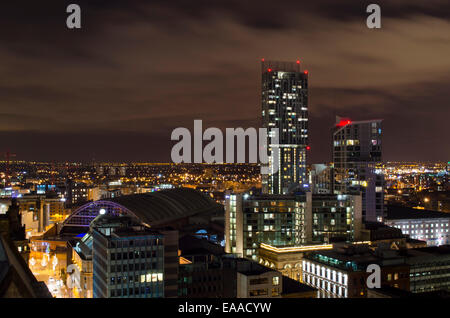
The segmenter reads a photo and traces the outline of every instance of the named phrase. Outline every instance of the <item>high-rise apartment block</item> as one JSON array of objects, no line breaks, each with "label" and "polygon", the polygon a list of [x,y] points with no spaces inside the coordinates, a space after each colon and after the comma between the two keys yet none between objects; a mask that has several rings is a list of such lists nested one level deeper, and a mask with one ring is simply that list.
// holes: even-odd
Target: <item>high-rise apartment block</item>
[{"label": "high-rise apartment block", "polygon": [[225,233],[226,241],[225,252],[257,260],[257,253],[260,243],[264,243],[279,246],[292,246],[306,243],[305,221],[306,201],[305,196],[283,195],[264,195],[251,196],[247,194],[231,194],[226,196],[225,217]]},{"label": "high-rise apartment block", "polygon": [[263,127],[269,131],[269,137],[271,136],[270,129],[278,128],[279,138],[279,144],[273,144],[268,139],[269,169],[269,174],[263,174],[263,192],[270,194],[286,194],[307,183],[306,168],[306,155],[308,139],[308,71],[301,71],[300,62],[277,62],[262,60],[262,107]]},{"label": "high-rise apartment block", "polygon": [[242,257],[250,258],[254,260],[258,260],[258,249],[262,243],[278,247],[297,246],[307,244],[320,244],[341,241],[350,241],[359,239],[362,220],[361,213],[361,195],[355,195],[313,194],[309,192],[289,195],[268,195],[230,194],[226,196],[225,215],[225,244],[226,252],[235,254]]},{"label": "high-rise apartment block", "polygon": [[333,157],[335,176],[335,184],[334,186],[336,194],[362,194],[362,212],[363,220],[368,221],[382,221],[384,212],[383,204],[384,196],[383,190],[384,184],[384,177],[382,173],[376,169],[376,164],[382,161],[381,124],[381,120],[353,121],[349,119],[338,118],[333,134]]}]

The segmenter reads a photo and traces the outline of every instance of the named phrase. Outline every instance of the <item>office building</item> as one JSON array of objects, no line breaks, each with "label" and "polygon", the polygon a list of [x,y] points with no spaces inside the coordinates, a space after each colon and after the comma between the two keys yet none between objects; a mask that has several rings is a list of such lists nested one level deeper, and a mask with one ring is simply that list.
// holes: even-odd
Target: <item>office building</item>
[{"label": "office building", "polygon": [[305,256],[302,261],[303,278],[303,282],[318,289],[320,298],[366,298],[368,293],[367,280],[370,273],[367,272],[367,267],[371,264],[376,264],[380,266],[381,272],[381,286],[389,286],[409,291],[409,265],[405,263],[404,257],[397,251],[389,249],[383,249],[379,248],[374,251],[370,249],[367,244],[357,244],[336,247],[332,250],[313,252]]},{"label": "office building", "polygon": [[381,124],[381,120],[352,121],[349,119],[338,118],[333,134],[333,159],[335,175],[335,194],[362,194],[362,216],[364,221],[375,221],[382,222],[384,213],[383,206],[384,194],[383,190],[384,186],[384,175],[375,168],[376,164],[382,161]]},{"label": "office building", "polygon": [[410,238],[425,241],[428,246],[436,246],[450,244],[449,232],[450,226],[450,214],[441,212],[415,209],[407,207],[397,206],[387,206],[386,211],[385,224],[399,229],[404,235],[408,235]]},{"label": "office building", "polygon": [[[271,144],[268,140],[269,169],[270,173],[262,176],[263,193],[272,194],[286,194],[303,185],[308,183],[306,172],[306,161],[308,138],[308,71],[301,71],[300,62],[279,62],[262,60],[262,109],[263,127],[269,131],[273,128],[278,128],[279,136],[279,145]],[[278,163],[274,162],[278,157]],[[278,165],[278,169],[273,168]]]},{"label": "office building", "polygon": [[100,215],[92,223],[93,248],[92,252],[93,266],[93,298],[150,298],[177,297],[178,265],[178,233],[174,231],[158,231],[150,230],[147,226],[128,216],[122,216],[118,217],[105,215]]},{"label": "office building", "polygon": [[450,290],[450,245],[444,245],[440,246],[436,246],[416,249],[408,249],[406,255],[406,262],[410,267],[410,291],[414,293],[421,293]]}]

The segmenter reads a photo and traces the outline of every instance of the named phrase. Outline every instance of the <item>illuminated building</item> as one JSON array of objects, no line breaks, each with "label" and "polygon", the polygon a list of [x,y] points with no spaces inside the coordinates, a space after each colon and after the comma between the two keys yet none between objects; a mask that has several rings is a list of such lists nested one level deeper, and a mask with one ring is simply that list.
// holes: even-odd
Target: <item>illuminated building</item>
[{"label": "illuminated building", "polygon": [[260,243],[263,243],[278,247],[295,246],[314,243],[318,244],[336,241],[351,241],[359,238],[359,233],[361,226],[361,196],[343,195],[321,195],[308,192],[294,195],[269,195],[229,194],[226,199],[225,214],[225,222],[226,252],[257,260],[257,254]]},{"label": "illuminated building", "polygon": [[93,270],[93,298],[150,298],[177,297],[178,265],[178,233],[174,231],[155,231],[128,216],[118,216],[100,215],[91,223],[93,240],[92,248]]},{"label": "illuminated building", "polygon": [[68,287],[71,287],[75,298],[93,298],[93,274],[92,251],[92,246],[93,240],[92,233],[88,233],[79,241],[69,241],[70,246],[69,255],[71,261],[76,267],[69,273],[71,282],[67,282]]},{"label": "illuminated building", "polygon": [[366,298],[368,290],[366,281],[370,273],[367,272],[368,265],[373,264],[379,265],[381,270],[381,286],[389,286],[405,290],[409,290],[409,266],[399,252],[394,250],[386,250],[378,249],[372,252],[365,243],[356,245],[349,245],[326,251],[314,252],[304,256],[302,262],[303,278],[303,282],[318,289],[320,298]]},{"label": "illuminated building", "polygon": [[67,179],[65,187],[66,187],[65,191],[66,205],[69,206],[74,204],[81,203],[88,201],[89,193],[89,188],[91,188],[84,183],[78,182],[76,182],[71,179]]},{"label": "illuminated building", "polygon": [[437,247],[436,246],[417,249],[407,249],[406,261],[410,268],[410,291],[414,293],[418,293],[450,289],[450,245],[444,245]]},{"label": "illuminated building", "polygon": [[201,229],[206,229],[210,232],[223,232],[223,228],[214,222],[214,218],[219,217],[223,217],[223,206],[213,201],[211,197],[192,189],[184,188],[174,188],[176,189],[162,190],[156,192],[121,196],[109,199],[100,200],[86,203],[78,208],[57,228],[60,235],[70,235],[75,236],[81,233],[87,233],[91,222],[102,212],[108,215],[128,215],[152,227],[159,227],[170,226],[181,231],[185,230],[194,233]]},{"label": "illuminated building", "polygon": [[306,228],[305,224],[306,220],[305,216],[306,212],[306,199],[305,195],[293,196],[295,195],[259,195],[251,196],[247,194],[231,194],[226,196],[225,217],[225,222],[226,252],[235,254],[240,256],[257,260],[257,252],[260,243],[264,243],[279,246],[289,246],[298,245],[306,243]]},{"label": "illuminated building", "polygon": [[261,244],[258,253],[258,262],[263,265],[278,271],[284,276],[288,277],[297,281],[302,281],[302,260],[304,255],[309,252],[332,249],[333,245],[329,244],[321,245],[311,245],[287,247],[277,247],[262,243]]},{"label": "illuminated building", "polygon": [[399,249],[412,248],[417,247],[406,237],[408,236],[402,234],[402,231],[394,227],[389,226],[383,223],[377,222],[365,222],[361,230],[361,241],[366,242],[370,242],[370,246],[374,248],[387,245],[392,249]]},{"label": "illuminated building", "polygon": [[310,173],[309,173],[311,192],[315,194],[330,194],[334,193],[334,169],[333,165],[321,164],[312,164],[311,167]]},{"label": "illuminated building", "polygon": [[377,221],[382,222],[383,218],[384,182],[384,175],[376,169],[376,164],[382,161],[381,126],[381,120],[354,121],[338,118],[333,134],[333,158],[335,174],[335,194],[362,194],[362,216],[364,221]]},{"label": "illuminated building", "polygon": [[[237,272],[237,298],[276,298],[281,297],[282,289],[282,274],[274,270],[258,264],[254,262],[247,262],[241,264],[241,265]],[[245,264],[245,267],[241,266]]]},{"label": "illuminated building", "polygon": [[22,256],[18,251],[16,247],[9,237],[2,233],[0,236],[0,298],[51,298],[51,294],[43,282],[38,281],[29,268]]},{"label": "illuminated building", "polygon": [[22,217],[22,221],[26,228],[27,237],[34,235],[38,235],[44,232],[53,224],[64,221],[70,211],[65,209],[64,205],[64,201],[60,198],[43,195],[25,195],[17,199]]},{"label": "illuminated building", "polygon": [[404,234],[414,239],[425,241],[429,247],[430,246],[450,244],[449,230],[450,228],[450,214],[441,212],[415,209],[406,207],[394,206],[387,206],[387,212],[385,220],[385,224],[397,228]]},{"label": "illuminated building", "polygon": [[308,242],[317,244],[322,243],[327,243],[339,241],[355,241],[360,239],[360,232],[362,224],[362,204],[360,195],[348,195],[340,194],[336,195],[330,194],[314,194],[307,192],[307,225],[306,233]]},{"label": "illuminated building", "polygon": [[272,145],[268,139],[269,169],[273,171],[275,152],[278,152],[278,172],[262,175],[263,192],[270,194],[286,194],[298,187],[308,183],[306,173],[306,158],[308,138],[308,71],[301,71],[300,62],[279,62],[262,60],[262,107],[263,127],[267,128],[270,138],[270,129],[279,128],[279,145]]}]

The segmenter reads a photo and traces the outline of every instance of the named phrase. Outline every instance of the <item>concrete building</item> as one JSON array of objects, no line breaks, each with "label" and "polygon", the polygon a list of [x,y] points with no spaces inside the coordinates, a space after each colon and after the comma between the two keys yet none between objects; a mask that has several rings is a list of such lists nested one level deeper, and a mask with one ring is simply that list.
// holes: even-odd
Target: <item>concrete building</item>
[{"label": "concrete building", "polygon": [[281,273],[253,262],[244,262],[237,272],[237,298],[276,298],[281,297],[282,289],[282,282],[283,282]]},{"label": "concrete building", "polygon": [[261,265],[251,260],[238,257],[225,253],[222,247],[207,240],[194,237],[183,237],[180,241],[180,261],[179,284],[179,296],[185,298],[267,298],[273,297],[277,298],[281,297],[282,291],[282,274],[275,270]]},{"label": "concrete building", "polygon": [[303,282],[318,289],[321,298],[366,298],[368,290],[366,281],[369,275],[366,268],[371,264],[376,264],[380,266],[381,270],[381,286],[390,286],[401,289],[409,290],[409,265],[405,261],[398,251],[387,249],[377,249],[373,252],[367,244],[345,245],[328,251],[313,252],[302,259]]},{"label": "concrete building", "polygon": [[150,298],[177,297],[178,265],[178,233],[174,231],[154,231],[143,224],[128,216],[117,217],[104,215],[100,215],[91,223],[93,241],[92,246],[93,272],[93,298]]},{"label": "concrete building", "polygon": [[284,276],[288,277],[297,281],[302,282],[303,277],[302,268],[302,260],[305,255],[310,252],[325,250],[331,250],[334,246],[330,244],[301,246],[285,247],[277,247],[262,243],[261,244],[258,253],[258,261],[260,264],[278,271]]},{"label": "concrete building", "polygon": [[428,246],[436,246],[450,244],[450,235],[449,231],[450,227],[450,214],[441,212],[424,210],[419,210],[411,208],[398,206],[387,206],[385,224],[401,230],[404,235],[407,235],[413,239],[422,240],[426,242]]},{"label": "concrete building", "polygon": [[410,291],[414,293],[422,293],[443,290],[450,290],[450,245],[443,245],[441,246],[437,246],[415,249],[408,249],[406,252],[406,262],[410,267]]}]

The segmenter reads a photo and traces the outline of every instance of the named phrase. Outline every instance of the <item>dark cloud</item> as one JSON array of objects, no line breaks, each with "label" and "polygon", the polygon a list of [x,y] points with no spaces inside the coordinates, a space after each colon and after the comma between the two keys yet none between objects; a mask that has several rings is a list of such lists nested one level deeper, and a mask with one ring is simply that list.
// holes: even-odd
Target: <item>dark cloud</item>
[{"label": "dark cloud", "polygon": [[[260,72],[259,59],[301,60],[310,72],[310,117],[311,161],[325,161],[330,159],[330,131],[336,114],[358,119],[384,118],[384,156],[386,160],[448,160],[450,149],[445,127],[449,114],[450,26],[449,21],[450,3],[446,1],[378,1],[382,9],[382,30],[370,30],[365,27],[367,1],[246,1],[228,0],[202,1],[164,0],[143,1],[16,1],[3,4],[0,13],[0,72],[0,135],[4,145],[17,153],[19,159],[90,160],[94,155],[101,160],[170,161],[171,129],[182,126],[192,128],[194,119],[203,119],[204,126],[231,127],[246,127],[259,125],[261,112],[259,98]],[[82,30],[68,30],[65,25],[67,3],[79,3],[82,9]]]}]

